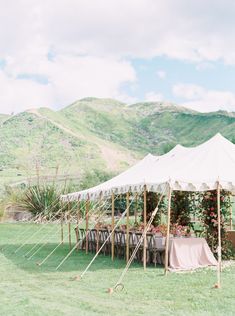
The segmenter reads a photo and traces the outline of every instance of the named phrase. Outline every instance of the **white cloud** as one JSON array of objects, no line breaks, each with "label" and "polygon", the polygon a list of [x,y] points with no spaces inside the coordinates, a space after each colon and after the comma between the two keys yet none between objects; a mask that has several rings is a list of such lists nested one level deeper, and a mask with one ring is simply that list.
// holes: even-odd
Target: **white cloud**
[{"label": "white cloud", "polygon": [[191,84],[184,84],[180,83],[173,86],[173,94],[178,97],[184,99],[181,103],[182,106],[185,106],[201,112],[208,112],[218,110],[235,111],[235,94],[229,91],[207,90],[200,86]]},{"label": "white cloud", "polygon": [[50,85],[41,85],[33,81],[29,80],[18,80],[14,78],[6,76],[1,70],[0,73],[0,85],[1,89],[0,98],[0,113],[6,113],[17,112],[22,111],[28,108],[43,106],[50,106],[53,102],[53,94]]},{"label": "white cloud", "polygon": [[13,54],[17,51],[33,50],[37,47],[41,50],[50,48],[60,54],[67,53],[108,56],[106,55],[141,57],[153,57],[157,55],[165,55],[169,57],[194,61],[216,60],[220,59],[235,63],[234,21],[235,9],[235,2],[230,0],[187,1],[183,0],[174,1],[170,0],[161,1],[157,0],[102,0],[98,1],[88,0],[57,0],[55,5],[55,0],[40,1],[32,0],[8,1],[0,0],[0,21],[3,26],[0,31],[0,53],[6,53]]},{"label": "white cloud", "polygon": [[178,97],[181,97],[185,99],[195,99],[200,98],[203,94],[204,96],[205,91],[203,87],[193,84],[188,84],[180,83],[173,86],[173,94]]},{"label": "white cloud", "polygon": [[166,72],[163,70],[158,70],[157,72],[157,76],[161,79],[165,79],[166,77]]},{"label": "white cloud", "polygon": [[211,63],[207,62],[201,62],[196,65],[196,70],[201,71],[202,71],[215,68],[215,65]]},{"label": "white cloud", "polygon": [[[0,111],[7,111],[7,107],[17,110],[30,106],[40,105],[61,106],[80,97],[91,96],[119,97],[128,100],[129,96],[124,94],[122,90],[123,84],[132,83],[137,79],[132,64],[127,62],[128,58],[152,58],[156,56],[163,56],[180,60],[185,60],[203,65],[219,60],[229,64],[235,64],[234,18],[235,12],[235,2],[230,0],[187,1],[183,0],[176,1],[168,0],[102,0],[98,1],[86,0],[57,0],[56,5],[54,0],[41,1],[31,0],[8,1],[0,0],[0,58],[7,62],[1,74]],[[45,77],[49,80],[48,84],[42,85],[32,80],[21,80],[17,78],[23,74]],[[48,53],[52,58],[52,62],[48,61]],[[9,88],[15,93],[8,93]],[[159,76],[164,79],[163,72]]]},{"label": "white cloud", "polygon": [[[107,55],[109,54],[121,56],[144,57],[153,57],[157,55],[165,55],[172,58],[183,59],[194,61],[213,60],[222,59],[229,63],[235,63],[234,21],[235,7],[234,1],[228,0],[221,1],[217,0],[198,1],[146,0],[103,0],[95,2],[90,0],[84,1],[80,0],[58,1],[56,6],[52,5],[55,1],[49,0],[44,7],[40,5],[43,23],[47,31],[47,38],[54,47],[60,51],[72,50],[77,53],[82,53]],[[37,27],[41,26],[38,21]]]},{"label": "white cloud", "polygon": [[163,94],[157,92],[151,91],[150,91],[146,93],[145,96],[145,101],[150,102],[155,102],[153,101],[158,102],[163,101],[164,97]]},{"label": "white cloud", "polygon": [[[128,62],[120,60],[87,56],[81,57],[66,56],[58,56],[51,62],[42,57],[37,64],[32,60],[27,60],[21,62],[23,58],[19,57],[13,60],[5,67],[4,71],[0,71],[0,86],[5,88],[1,90],[0,99],[0,112],[7,112],[5,113],[20,111],[26,108],[45,106],[65,106],[79,98],[88,96],[103,97],[107,97],[111,96],[124,101],[129,101],[129,97],[119,93],[120,85],[126,82],[134,82],[136,79],[134,70]],[[28,73],[33,75],[38,74],[48,79],[48,83],[42,84],[34,80],[28,79],[18,79],[18,75]]]}]

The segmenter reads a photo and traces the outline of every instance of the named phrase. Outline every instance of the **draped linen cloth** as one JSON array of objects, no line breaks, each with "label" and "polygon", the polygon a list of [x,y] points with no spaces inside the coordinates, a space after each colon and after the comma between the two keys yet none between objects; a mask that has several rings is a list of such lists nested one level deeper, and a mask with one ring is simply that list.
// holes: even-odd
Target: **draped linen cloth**
[{"label": "draped linen cloth", "polygon": [[171,270],[193,270],[199,268],[210,266],[216,266],[217,262],[208,245],[204,238],[172,238],[170,244],[169,259],[170,263],[169,266]]}]

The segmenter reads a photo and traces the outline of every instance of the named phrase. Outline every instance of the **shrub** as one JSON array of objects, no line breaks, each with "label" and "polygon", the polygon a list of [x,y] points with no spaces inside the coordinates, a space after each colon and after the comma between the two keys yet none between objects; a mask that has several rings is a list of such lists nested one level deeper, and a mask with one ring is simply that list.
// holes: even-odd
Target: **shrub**
[{"label": "shrub", "polygon": [[[206,238],[209,245],[215,255],[217,255],[218,239],[218,225],[217,202],[217,193],[214,189],[214,191],[209,191],[202,194],[201,208],[201,217],[203,221],[205,227],[206,233]],[[221,237],[222,255],[223,259],[231,259],[232,256],[234,256],[230,242],[226,239],[226,224],[228,223],[229,219],[231,203],[230,193],[226,191],[222,190],[220,199],[221,209]]]},{"label": "shrub", "polygon": [[40,213],[44,215],[50,215],[59,211],[61,207],[60,196],[61,195],[61,191],[54,185],[36,185],[26,189],[22,198],[21,202],[21,206],[23,207],[35,215],[38,213]]}]

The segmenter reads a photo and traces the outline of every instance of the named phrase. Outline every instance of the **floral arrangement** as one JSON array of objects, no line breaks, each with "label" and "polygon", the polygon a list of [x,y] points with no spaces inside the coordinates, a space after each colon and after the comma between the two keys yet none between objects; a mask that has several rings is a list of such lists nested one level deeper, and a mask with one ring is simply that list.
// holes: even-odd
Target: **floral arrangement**
[{"label": "floral arrangement", "polygon": [[[142,232],[144,231],[144,223],[140,222],[142,223],[140,223],[137,225],[136,225],[129,230],[132,230]],[[155,226],[151,225],[148,230],[150,233],[154,227]]]},{"label": "floral arrangement", "polygon": [[151,229],[151,233],[152,232],[156,234],[160,234],[165,237],[167,233],[167,225],[163,224],[159,225],[156,227],[154,227]]},{"label": "floral arrangement", "polygon": [[111,230],[112,228],[113,227],[109,224],[104,223],[100,222],[97,222],[94,228],[97,229],[104,229]]},{"label": "floral arrangement", "polygon": [[[212,191],[209,191],[203,194],[202,193],[201,208],[201,218],[204,224],[206,232],[206,238],[209,245],[215,255],[217,255],[218,239],[218,227],[217,204],[217,194],[216,190]],[[225,227],[229,219],[229,210],[231,206],[230,193],[226,191],[222,190],[220,198],[221,214],[221,235],[222,253],[222,257],[225,259],[231,258],[234,256],[230,242],[226,238],[226,232]]]},{"label": "floral arrangement", "polygon": [[191,235],[190,230],[191,229],[187,226],[180,225],[176,223],[171,226],[170,233],[174,236],[176,237],[189,236]]}]

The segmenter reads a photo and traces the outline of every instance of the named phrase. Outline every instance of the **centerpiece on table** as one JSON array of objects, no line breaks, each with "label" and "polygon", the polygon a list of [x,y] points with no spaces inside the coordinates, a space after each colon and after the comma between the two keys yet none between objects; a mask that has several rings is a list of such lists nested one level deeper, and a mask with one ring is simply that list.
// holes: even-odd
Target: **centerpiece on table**
[{"label": "centerpiece on table", "polygon": [[187,226],[180,225],[176,223],[171,226],[170,233],[175,237],[190,237],[191,235],[190,228]]}]

